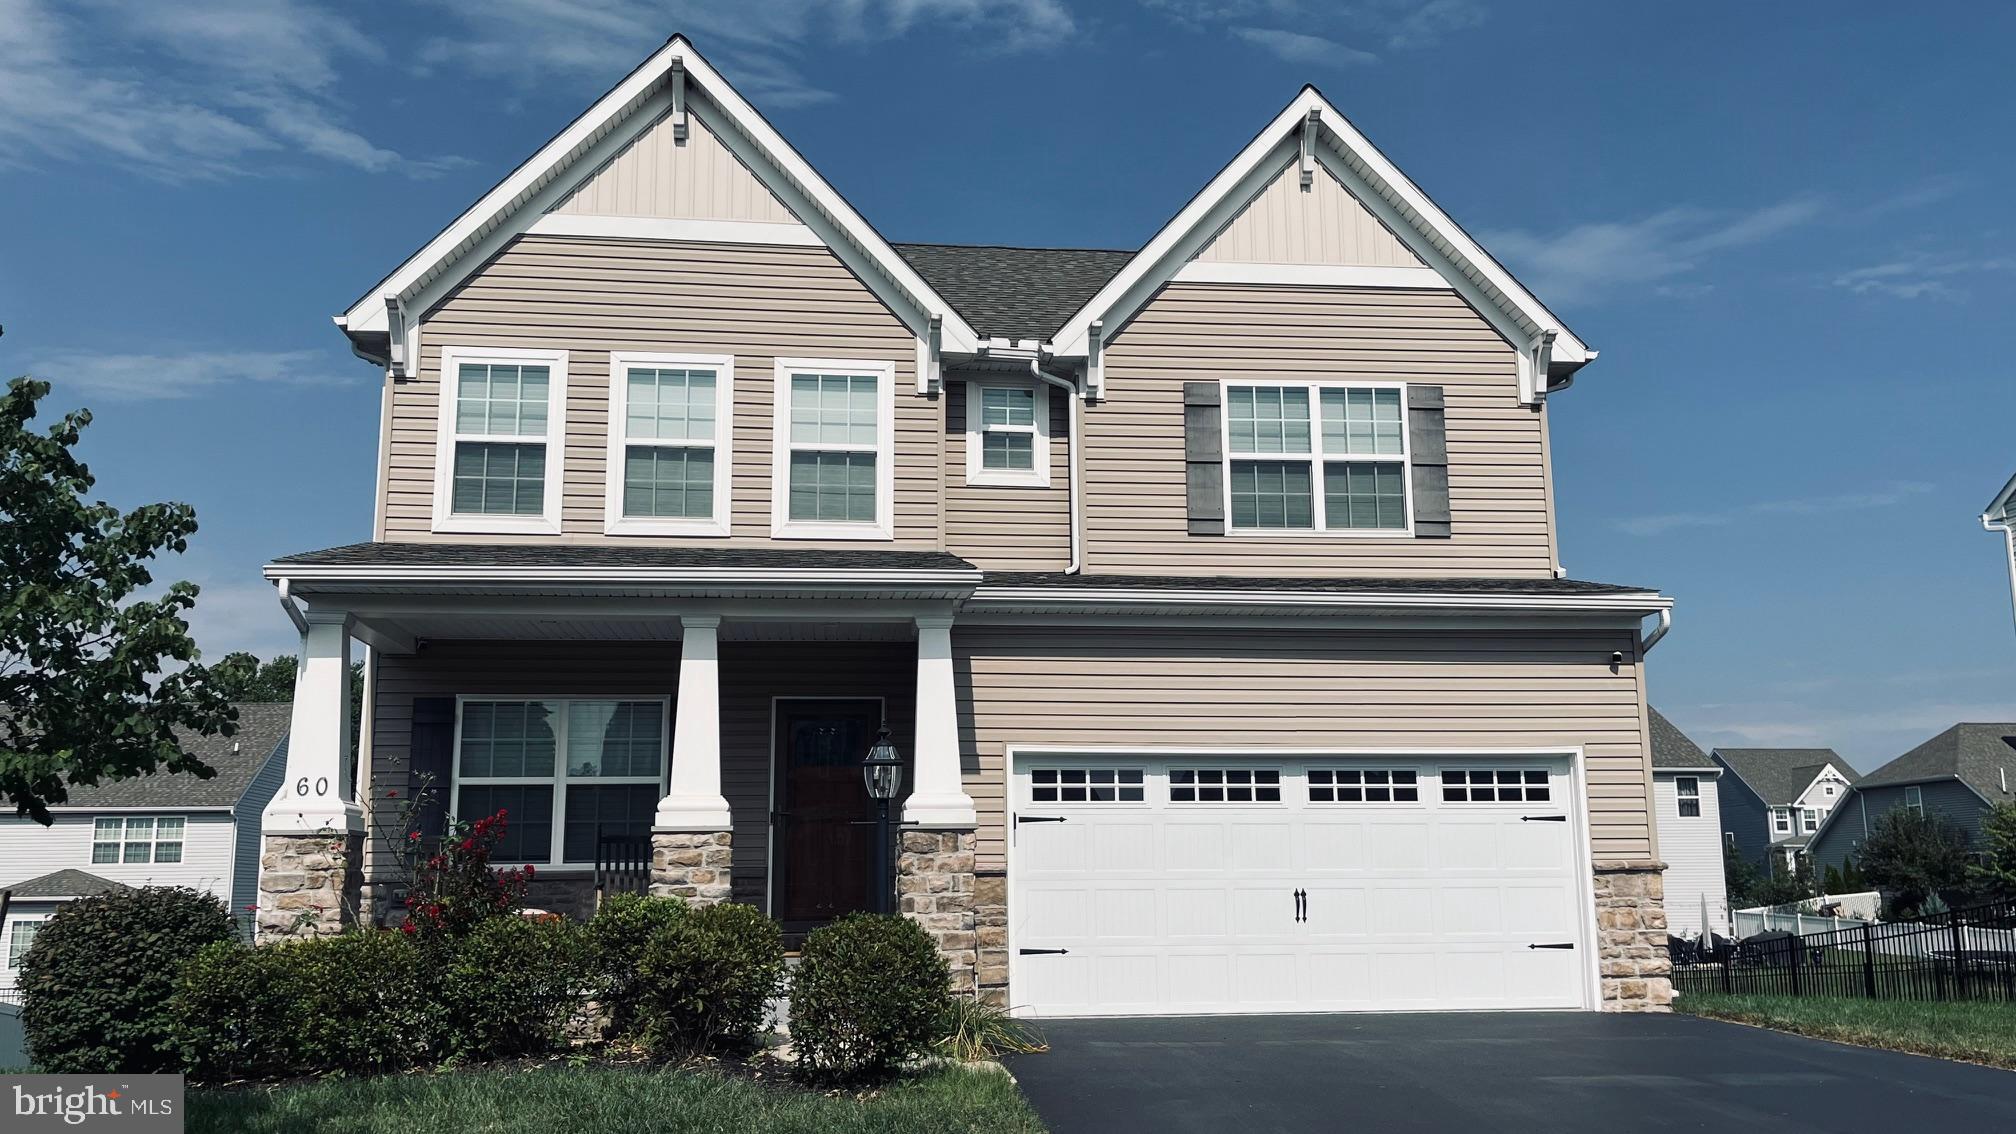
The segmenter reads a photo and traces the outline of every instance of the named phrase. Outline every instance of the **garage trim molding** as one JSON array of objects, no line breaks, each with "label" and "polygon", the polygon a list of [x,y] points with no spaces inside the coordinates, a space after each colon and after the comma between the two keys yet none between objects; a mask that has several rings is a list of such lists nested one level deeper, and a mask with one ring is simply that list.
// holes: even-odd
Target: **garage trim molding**
[{"label": "garage trim molding", "polygon": [[[1594,904],[1594,852],[1590,842],[1585,752],[1582,746],[1552,747],[1412,747],[1124,745],[1029,745],[1012,743],[1004,744],[1004,770],[1009,794],[1004,812],[1011,817],[1021,802],[1015,793],[1017,764],[1025,758],[1094,758],[1177,759],[1189,758],[1272,759],[1472,759],[1487,760],[1533,758],[1565,759],[1569,760],[1568,815],[1573,828],[1584,959],[1581,967],[1583,1011],[1600,1008],[1600,935]],[[1007,929],[1010,1002],[1014,1000],[1020,970],[1015,913],[1012,906],[1016,865],[1015,838],[1004,837],[1007,886],[1011,901]]]}]

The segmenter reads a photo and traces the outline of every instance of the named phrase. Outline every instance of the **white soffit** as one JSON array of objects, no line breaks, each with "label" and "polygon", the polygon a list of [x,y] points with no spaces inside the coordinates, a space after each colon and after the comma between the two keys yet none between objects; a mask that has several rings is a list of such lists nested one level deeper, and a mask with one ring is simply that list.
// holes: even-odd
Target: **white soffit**
[{"label": "white soffit", "polygon": [[673,105],[669,78],[683,67],[686,111],[703,116],[754,173],[826,243],[921,334],[930,316],[942,316],[945,350],[973,351],[976,334],[847,201],[681,36],[674,36],[585,112],[337,318],[348,334],[388,330],[387,298],[398,297],[417,315],[515,235],[531,228],[546,211]]}]

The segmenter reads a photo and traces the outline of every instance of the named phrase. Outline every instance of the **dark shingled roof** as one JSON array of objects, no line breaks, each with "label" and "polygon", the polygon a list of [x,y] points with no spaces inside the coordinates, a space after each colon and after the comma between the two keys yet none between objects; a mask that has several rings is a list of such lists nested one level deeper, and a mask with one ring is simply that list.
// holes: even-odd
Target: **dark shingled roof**
[{"label": "dark shingled roof", "polygon": [[981,336],[1047,341],[1135,255],[1132,251],[1096,249],[1034,248],[932,244],[894,244],[896,250]]},{"label": "dark shingled roof", "polygon": [[12,892],[14,898],[23,900],[86,897],[123,889],[125,885],[79,870],[66,868],[17,883],[3,888]]},{"label": "dark shingled roof", "polygon": [[208,780],[187,774],[155,774],[92,785],[71,785],[68,799],[58,806],[66,808],[118,807],[229,807],[237,804],[266,760],[284,745],[291,722],[291,705],[284,703],[238,703],[238,732],[230,737],[183,737],[183,747],[217,772]]},{"label": "dark shingled roof", "polygon": [[569,545],[373,543],[367,542],[290,555],[274,560],[275,565],[394,567],[517,566],[522,567],[676,569],[696,568],[838,570],[854,569],[977,570],[971,563],[945,552],[841,549],[669,547]]},{"label": "dark shingled roof", "polygon": [[1656,594],[1654,589],[1553,578],[1335,578],[1289,577],[1085,575],[1056,572],[987,572],[984,579],[987,587],[1037,587],[1067,590],[1124,589],[1185,589],[1420,594],[1462,594],[1528,596],[1628,594]]},{"label": "dark shingled roof", "polygon": [[1860,786],[1869,787],[1912,782],[1951,776],[1958,778],[1994,802],[2007,802],[2012,796],[2002,787],[2005,773],[2011,786],[2016,788],[2016,723],[1958,723],[1861,779]]},{"label": "dark shingled roof", "polygon": [[1689,769],[1712,768],[1713,764],[1706,754],[1683,732],[1655,708],[1648,708],[1652,766],[1656,768],[1684,768]]},{"label": "dark shingled roof", "polygon": [[1713,754],[1720,758],[1769,805],[1782,805],[1794,803],[1818,775],[1823,765],[1830,764],[1852,785],[1861,777],[1833,750],[1828,748],[1717,748]]}]

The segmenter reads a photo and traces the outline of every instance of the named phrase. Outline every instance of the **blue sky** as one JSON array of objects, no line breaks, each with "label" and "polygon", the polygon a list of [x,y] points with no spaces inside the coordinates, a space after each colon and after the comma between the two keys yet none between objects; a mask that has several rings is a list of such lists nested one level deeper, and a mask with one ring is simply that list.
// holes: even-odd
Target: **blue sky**
[{"label": "blue sky", "polygon": [[1315,84],[1604,354],[1551,409],[1564,560],[1575,577],[1661,586],[1679,599],[1675,631],[1652,657],[1652,698],[1704,744],[1832,745],[1867,769],[1958,719],[2016,719],[2016,644],[1999,544],[1974,518],[2015,466],[2016,236],[2006,217],[2016,134],[2015,7],[1695,3],[1680,22],[1655,6],[1562,2],[1206,0],[753,0],[707,5],[621,0],[446,0],[362,9],[307,0],[0,0],[0,371],[52,378],[54,407],[93,407],[87,454],[111,500],[182,499],[197,505],[203,531],[173,572],[205,585],[197,632],[206,650],[291,650],[288,628],[256,568],[273,555],[368,538],[378,382],[328,320],[675,30],[683,30],[892,239],[1136,247],[1307,81]]}]

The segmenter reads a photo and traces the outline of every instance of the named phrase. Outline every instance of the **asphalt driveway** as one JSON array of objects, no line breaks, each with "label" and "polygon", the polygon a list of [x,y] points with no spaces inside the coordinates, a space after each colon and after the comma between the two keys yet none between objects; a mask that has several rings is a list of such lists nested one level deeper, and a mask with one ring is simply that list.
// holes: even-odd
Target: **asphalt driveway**
[{"label": "asphalt driveway", "polygon": [[1053,1050],[1008,1061],[1027,1096],[1055,1134],[1221,1134],[1282,1131],[1366,1134],[1410,1129],[1478,1134],[1763,1130],[1778,1134],[1856,1130],[1996,1130],[2016,1122],[2016,1072],[1864,1049],[1685,1016],[1508,1013],[1504,1014],[1344,1015],[1051,1021],[1041,1026]]}]

